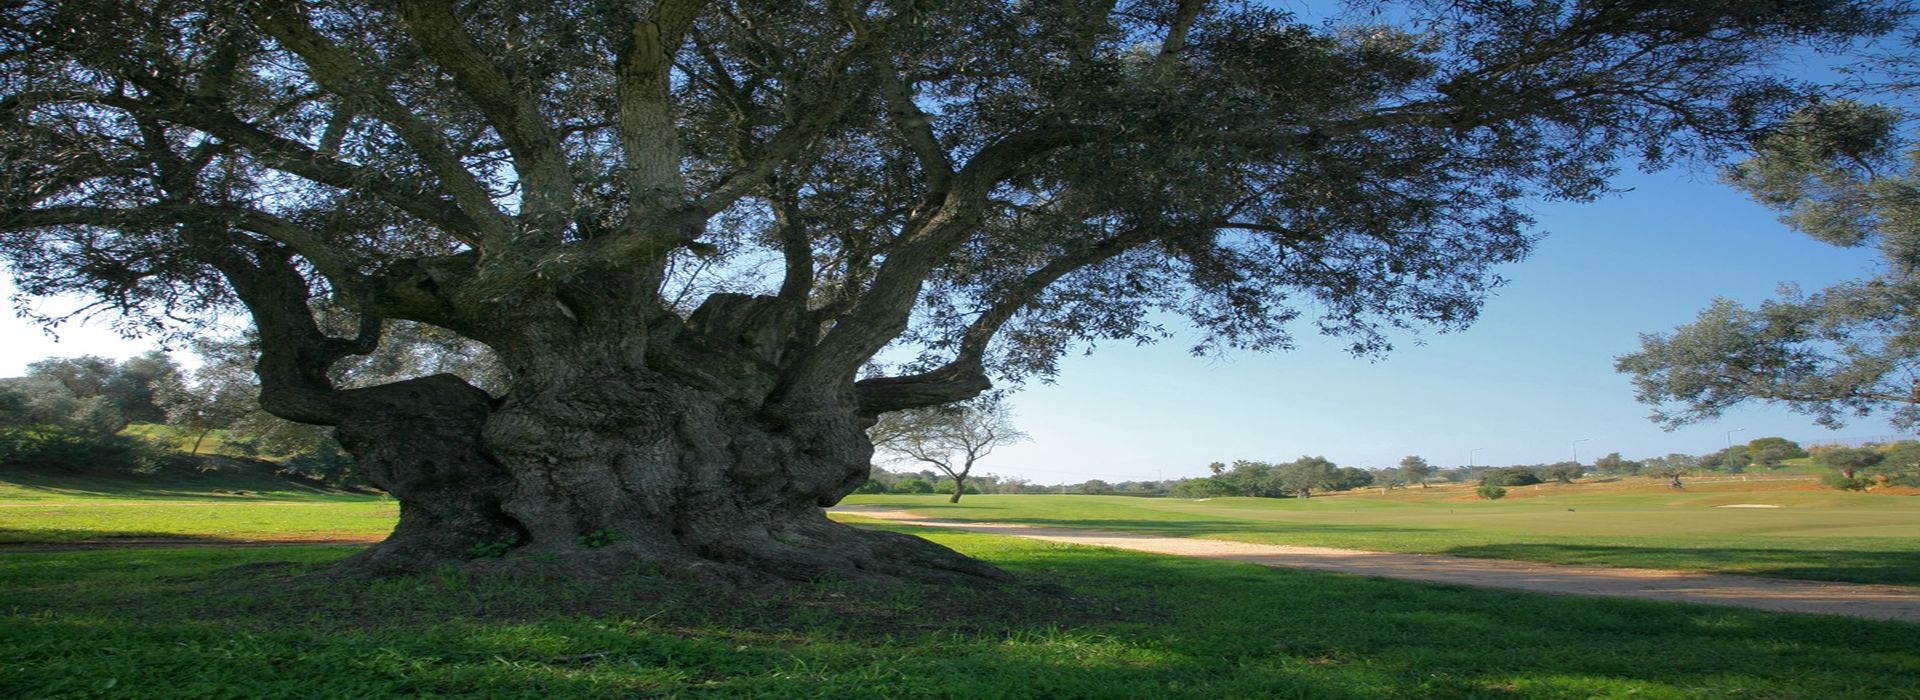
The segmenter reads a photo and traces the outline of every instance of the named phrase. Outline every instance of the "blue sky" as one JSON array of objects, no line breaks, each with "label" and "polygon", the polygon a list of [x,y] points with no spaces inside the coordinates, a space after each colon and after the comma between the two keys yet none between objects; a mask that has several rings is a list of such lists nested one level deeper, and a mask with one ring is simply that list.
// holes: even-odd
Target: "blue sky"
[{"label": "blue sky", "polygon": [[1034,385],[1015,398],[1019,423],[1034,441],[997,452],[980,469],[1042,482],[1167,478],[1204,474],[1208,462],[1238,459],[1289,460],[1305,454],[1323,455],[1345,466],[1389,466],[1414,453],[1440,465],[1537,463],[1571,459],[1577,446],[1582,462],[1614,450],[1632,458],[1719,450],[1733,429],[1735,443],[1775,434],[1805,442],[1891,435],[1897,432],[1880,419],[1861,419],[1833,432],[1783,408],[1750,407],[1717,420],[1667,433],[1646,419],[1649,408],[1634,401],[1630,381],[1612,370],[1613,358],[1638,348],[1638,333],[1667,330],[1689,321],[1717,295],[1753,304],[1772,295],[1783,281],[1814,288],[1871,273],[1876,259],[1869,251],[1834,248],[1790,231],[1769,212],[1703,172],[1625,174],[1618,183],[1633,190],[1592,204],[1544,206],[1534,211],[1546,236],[1529,260],[1503,270],[1510,283],[1486,304],[1478,324],[1461,333],[1423,336],[1424,344],[1406,342],[1381,362],[1352,358],[1333,340],[1304,335],[1296,351],[1264,355],[1241,353],[1217,359],[1189,357],[1179,339],[1155,347],[1102,347],[1094,356],[1067,358],[1056,385]]}]

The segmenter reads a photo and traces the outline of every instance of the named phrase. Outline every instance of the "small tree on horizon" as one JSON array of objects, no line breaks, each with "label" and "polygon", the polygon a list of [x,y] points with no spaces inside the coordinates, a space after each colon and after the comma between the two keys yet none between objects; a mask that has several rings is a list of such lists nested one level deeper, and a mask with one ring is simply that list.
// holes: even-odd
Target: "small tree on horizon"
[{"label": "small tree on horizon", "polygon": [[1648,474],[1668,479],[1668,488],[1677,490],[1685,488],[1682,478],[1690,471],[1689,467],[1682,463],[1676,463],[1669,461],[1664,461],[1645,470]]},{"label": "small tree on horizon", "polygon": [[1431,477],[1435,470],[1426,460],[1418,456],[1407,456],[1399,462],[1399,472],[1404,482],[1410,484],[1418,482],[1423,489],[1427,488],[1427,479]]},{"label": "small tree on horizon", "polygon": [[905,458],[934,466],[950,478],[954,488],[949,503],[958,503],[966,490],[966,482],[977,462],[991,454],[998,447],[1028,440],[1028,435],[1013,426],[1011,409],[996,392],[965,403],[899,411],[882,415],[870,431],[875,447]]},{"label": "small tree on horizon", "polygon": [[1301,499],[1311,498],[1315,490],[1333,490],[1341,483],[1342,475],[1338,466],[1323,457],[1315,456],[1304,456],[1297,460],[1275,467],[1277,479],[1282,488]]},{"label": "small tree on horizon", "polygon": [[1543,478],[1552,479],[1564,484],[1570,484],[1585,473],[1585,468],[1577,462],[1568,461],[1548,465],[1537,471]]},{"label": "small tree on horizon", "polygon": [[1612,452],[1596,460],[1594,464],[1594,470],[1600,473],[1618,475],[1632,475],[1640,473],[1644,465],[1636,461],[1624,459],[1620,453]]},{"label": "small tree on horizon", "polygon": [[166,411],[165,417],[167,425],[193,433],[194,437],[189,452],[194,455],[200,454],[203,442],[213,431],[230,428],[249,414],[259,410],[255,388],[249,383],[231,383],[205,377],[196,377],[197,381],[191,383],[176,375],[161,385],[155,395]]},{"label": "small tree on horizon", "polygon": [[1780,466],[1785,460],[1806,457],[1810,454],[1796,442],[1780,437],[1761,437],[1747,443],[1747,455],[1753,466],[1763,468],[1774,468]]}]

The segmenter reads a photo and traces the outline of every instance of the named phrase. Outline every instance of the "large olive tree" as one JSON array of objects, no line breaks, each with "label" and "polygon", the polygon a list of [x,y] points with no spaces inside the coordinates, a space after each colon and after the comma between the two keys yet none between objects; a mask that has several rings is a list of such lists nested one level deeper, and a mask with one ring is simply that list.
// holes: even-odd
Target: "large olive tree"
[{"label": "large olive tree", "polygon": [[[0,238],[17,282],[28,294],[89,293],[106,306],[164,325],[240,307],[257,327],[263,406],[290,420],[330,425],[370,478],[404,504],[393,536],[344,565],[364,572],[462,561],[477,543],[515,542],[514,558],[586,571],[652,563],[732,575],[1001,578],[996,570],[914,538],[836,526],[820,511],[864,483],[872,450],[864,431],[880,413],[968,399],[1001,377],[1050,372],[1062,349],[1105,339],[1153,339],[1172,313],[1206,331],[1199,347],[1285,348],[1294,320],[1378,353],[1392,327],[1460,328],[1472,320],[1499,264],[1522,259],[1531,242],[1522,201],[1595,197],[1623,154],[1654,164],[1713,152],[1781,119],[1803,90],[1764,73],[1783,45],[1884,31],[1893,12],[1849,0],[1628,0],[1363,4],[1318,27],[1252,4],[1198,0],[74,0],[12,3],[0,24]],[[508,375],[497,396],[447,373],[358,388],[334,382],[330,367],[380,345],[383,329],[400,321],[437,327],[487,346]],[[862,376],[881,351],[920,358],[889,376]]]}]

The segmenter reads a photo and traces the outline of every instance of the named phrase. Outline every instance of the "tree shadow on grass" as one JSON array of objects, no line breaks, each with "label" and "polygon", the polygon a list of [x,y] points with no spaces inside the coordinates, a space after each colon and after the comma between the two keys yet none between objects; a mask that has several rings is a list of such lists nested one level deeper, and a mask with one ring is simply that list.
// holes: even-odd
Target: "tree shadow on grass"
[{"label": "tree shadow on grass", "polygon": [[17,465],[0,466],[0,482],[51,496],[107,499],[186,500],[231,499],[238,503],[296,493],[303,499],[322,500],[364,500],[377,497],[374,493],[334,489],[300,479],[275,474],[276,464],[249,460],[203,457],[193,461],[206,469],[176,466],[145,474],[24,467]]},{"label": "tree shadow on grass", "polygon": [[1065,585],[1070,596],[1017,589],[952,589],[929,586],[876,587],[834,582],[727,592],[672,578],[639,575],[604,581],[448,573],[342,585],[300,577],[344,554],[309,550],[202,550],[41,554],[0,557],[0,641],[10,673],[0,675],[0,696],[87,694],[112,677],[126,694],[246,688],[253,694],[377,696],[399,694],[577,697],[664,695],[867,697],[1511,697],[1649,694],[1904,697],[1920,684],[1914,625],[1607,599],[1549,596],[1427,585],[1027,542],[994,537],[913,530],[999,564],[1032,583]]},{"label": "tree shadow on grass", "polygon": [[1690,548],[1521,543],[1462,546],[1449,549],[1443,553],[1458,556],[1604,566],[1695,570],[1806,580],[1920,586],[1920,551],[1876,550],[1826,550],[1767,548]]},{"label": "tree shadow on grass", "polygon": [[[1620,546],[1545,543],[1495,543],[1452,546],[1432,553],[1464,557],[1582,565],[1700,571],[1822,581],[1920,586],[1920,550],[1847,550],[1779,547],[1767,548]],[[1293,534],[1366,537],[1398,536],[1405,542],[1448,530],[1436,527],[1398,527],[1325,523],[1304,524],[1196,519],[1096,519],[1020,517],[995,519],[987,522],[1080,530],[1097,530],[1148,537],[1233,538],[1237,535],[1264,535],[1249,541],[1267,541]],[[925,535],[926,528],[904,532]]]}]

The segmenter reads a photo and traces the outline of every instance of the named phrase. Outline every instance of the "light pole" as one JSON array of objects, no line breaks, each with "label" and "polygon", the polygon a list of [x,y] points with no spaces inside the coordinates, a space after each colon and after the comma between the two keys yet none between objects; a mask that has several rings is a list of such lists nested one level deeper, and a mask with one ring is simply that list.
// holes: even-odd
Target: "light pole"
[{"label": "light pole", "polygon": [[1732,451],[1731,434],[1747,430],[1744,428],[1740,428],[1727,431],[1726,436],[1727,449],[1723,458],[1723,468],[1731,472],[1733,454]]},{"label": "light pole", "polygon": [[1582,442],[1590,441],[1590,439],[1577,439],[1572,442],[1573,462],[1577,465],[1581,464],[1581,463],[1578,457],[1578,445]]},{"label": "light pole", "polygon": [[1482,451],[1487,448],[1474,448],[1470,451],[1468,468],[1470,469],[1475,465],[1474,456],[1477,452]]}]

